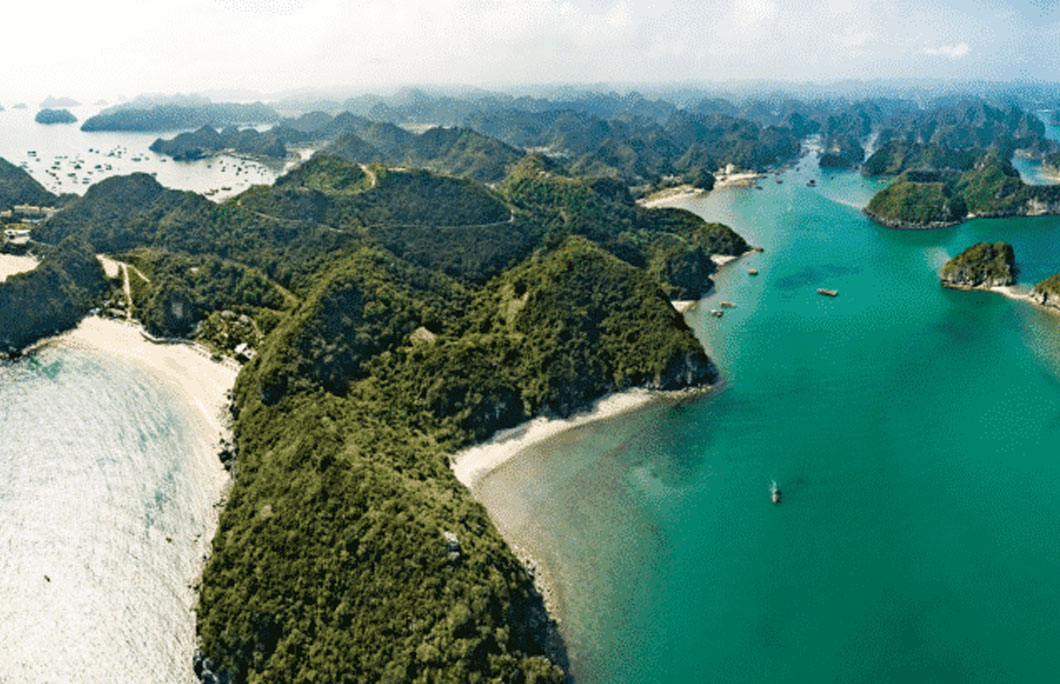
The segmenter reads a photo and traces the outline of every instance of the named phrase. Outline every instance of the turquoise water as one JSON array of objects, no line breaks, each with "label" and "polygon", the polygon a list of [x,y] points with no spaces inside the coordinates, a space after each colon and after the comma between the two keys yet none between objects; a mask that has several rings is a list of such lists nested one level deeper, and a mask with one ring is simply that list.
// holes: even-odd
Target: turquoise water
[{"label": "turquoise water", "polygon": [[[981,240],[1006,240],[1014,245],[1023,283],[1032,284],[1060,270],[1060,218],[981,220],[938,232],[897,232],[871,224],[859,211],[879,186],[854,174],[818,175],[819,189],[806,188],[811,163],[776,184],[770,177],[761,190],[727,189],[680,203],[708,219],[727,222],[764,250],[720,271],[715,293],[686,317],[723,372],[724,386],[707,398],[664,403],[580,428],[540,444],[484,479],[476,490],[507,536],[545,561],[557,590],[577,682],[921,682],[1055,681],[1060,670],[1060,512],[1060,319],[994,294],[947,291],[939,287],[936,272],[948,257]],[[722,298],[738,304],[720,320],[707,314]],[[770,505],[768,487],[775,478],[785,494],[782,506]],[[815,294],[818,286],[840,290],[835,300]]]},{"label": "turquoise water", "polygon": [[193,588],[217,518],[214,507],[226,479],[216,459],[212,435],[204,435],[189,407],[152,376],[104,354],[52,344],[17,362],[0,362],[0,682],[98,683],[111,682],[196,682],[192,668],[194,640]]}]

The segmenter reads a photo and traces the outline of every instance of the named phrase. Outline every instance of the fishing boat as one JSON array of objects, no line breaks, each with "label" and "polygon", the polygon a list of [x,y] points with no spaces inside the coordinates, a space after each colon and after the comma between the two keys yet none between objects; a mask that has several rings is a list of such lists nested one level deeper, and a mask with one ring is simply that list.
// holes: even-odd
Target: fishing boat
[{"label": "fishing boat", "polygon": [[757,269],[751,268],[749,269],[748,270],[748,274],[752,276],[757,276],[759,273]]},{"label": "fishing boat", "polygon": [[721,318],[724,314],[724,311],[716,309],[712,309],[710,312],[713,316],[717,318]]},{"label": "fishing boat", "polygon": [[818,294],[830,297],[835,297],[839,294],[837,290],[822,288],[818,288],[817,291]]},{"label": "fishing boat", "polygon": [[733,308],[736,306],[733,302],[729,301],[720,301],[720,306],[724,308]]},{"label": "fishing boat", "polygon": [[770,490],[771,500],[774,505],[781,503],[781,492],[775,480],[771,482]]}]

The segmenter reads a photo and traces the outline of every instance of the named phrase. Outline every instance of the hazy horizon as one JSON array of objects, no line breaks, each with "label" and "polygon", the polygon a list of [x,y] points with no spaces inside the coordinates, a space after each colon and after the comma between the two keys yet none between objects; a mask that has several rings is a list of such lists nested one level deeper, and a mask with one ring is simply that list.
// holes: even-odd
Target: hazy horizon
[{"label": "hazy horizon", "polygon": [[347,93],[389,91],[403,85],[436,84],[504,89],[539,84],[731,84],[751,82],[800,85],[845,81],[922,79],[946,81],[1047,82],[1060,72],[1060,55],[1053,49],[1060,34],[1060,7],[1054,2],[1009,2],[882,0],[874,3],[827,0],[810,11],[795,3],[772,0],[723,0],[705,3],[592,0],[446,0],[402,2],[325,0],[190,0],[176,4],[112,0],[57,9],[41,4],[9,8],[8,52],[17,64],[0,76],[0,105],[22,101],[35,107],[46,95],[68,95],[85,102],[149,92],[250,92],[268,95],[304,89]]}]

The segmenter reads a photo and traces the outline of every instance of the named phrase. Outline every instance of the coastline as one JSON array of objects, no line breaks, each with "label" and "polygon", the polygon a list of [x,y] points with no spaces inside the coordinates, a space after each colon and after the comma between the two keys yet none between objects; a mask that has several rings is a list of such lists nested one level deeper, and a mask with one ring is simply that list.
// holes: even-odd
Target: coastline
[{"label": "coastline", "polygon": [[[638,205],[645,208],[655,208],[666,206],[669,202],[697,197],[711,192],[686,183],[681,185],[665,188],[657,191],[648,196],[637,201]],[[713,190],[731,187],[752,187],[761,179],[766,178],[767,174],[751,171],[728,174],[718,174],[713,186]]]},{"label": "coastline", "polygon": [[1050,315],[1056,316],[1060,316],[1060,308],[1053,306],[1044,304],[1033,296],[1033,290],[1025,291],[1018,289],[1018,286],[995,286],[987,289],[987,291],[994,292],[1010,299],[1021,301],[1029,304],[1041,311]]},{"label": "coastline", "polygon": [[[219,458],[220,448],[233,437],[228,406],[237,371],[229,365],[216,362],[191,344],[157,344],[146,340],[138,324],[88,315],[76,328],[40,341],[25,351],[26,356],[34,349],[75,350],[86,351],[140,371],[180,408],[187,421],[191,447],[184,452],[182,466],[202,489],[196,500],[196,526],[186,534],[195,534],[179,552],[182,570],[166,585],[187,618],[172,626],[171,641],[187,665],[188,681],[197,681],[192,672],[192,662],[197,646],[195,626],[195,615],[202,574],[211,551],[220,516],[234,481]],[[159,535],[156,542],[167,549],[174,539]]]},{"label": "coastline", "polygon": [[565,431],[593,422],[618,415],[643,406],[656,399],[673,393],[636,388],[626,391],[609,394],[595,401],[587,410],[566,418],[537,417],[512,428],[500,431],[488,440],[464,449],[450,456],[450,467],[457,479],[473,492],[476,483],[491,472],[502,466],[527,448]]},{"label": "coastline", "polygon": [[1060,317],[1060,307],[1044,304],[1036,298],[1032,290],[1021,289],[1019,285],[1013,285],[982,287],[962,287],[949,284],[943,284],[944,288],[971,292],[977,291],[994,293],[1012,300],[1024,302],[1049,315]]},{"label": "coastline", "polygon": [[[654,402],[667,400],[678,401],[716,391],[718,384],[668,391],[637,388],[607,395],[594,402],[587,410],[566,419],[539,417],[499,433],[489,440],[460,451],[450,456],[450,467],[459,481],[469,489],[474,499],[479,500],[479,485],[487,476],[515,459],[525,450],[575,428],[643,408]],[[536,542],[532,539],[509,537],[497,526],[509,548],[527,572],[543,602],[549,618],[557,625],[563,623],[562,592],[556,578],[557,574],[544,555],[529,550]],[[487,508],[492,521],[495,514]]]},{"label": "coastline", "polygon": [[[498,433],[486,441],[461,450],[449,456],[449,465],[456,478],[470,490],[473,498],[480,500],[478,484],[492,473],[515,459],[525,450],[575,428],[643,408],[656,401],[675,400],[702,395],[715,391],[721,384],[720,378],[715,384],[670,391],[636,388],[607,395],[595,401],[585,410],[566,419],[538,417]],[[562,623],[562,596],[555,572],[543,554],[531,552],[534,540],[510,537],[502,532],[506,543],[521,565],[525,568],[542,600],[549,617],[556,626]],[[763,250],[756,246],[739,255],[711,255],[711,259],[720,268],[733,263],[748,255]],[[670,300],[671,307],[682,314],[695,309],[701,300]],[[659,200],[662,205],[683,195],[673,194]],[[492,520],[494,513],[487,509]]]},{"label": "coastline", "polygon": [[[603,396],[592,403],[587,409],[568,418],[551,418],[540,416],[508,429],[500,431],[487,440],[459,451],[449,457],[450,468],[460,482],[473,491],[477,482],[515,457],[525,449],[565,431],[593,422],[621,414],[646,405],[654,400],[666,398],[675,398],[712,391],[718,385],[708,385],[672,391],[652,390],[644,388],[636,388]],[[720,267],[733,263],[750,254],[761,251],[761,248],[753,247],[739,255],[711,255],[711,259]],[[673,300],[669,302],[674,309],[683,314],[695,308],[701,300]]]},{"label": "coastline", "polygon": [[141,325],[93,316],[88,316],[75,328],[60,335],[40,342],[30,349],[45,345],[72,346],[90,349],[110,355],[137,366],[156,378],[173,391],[183,401],[197,409],[195,413],[200,420],[199,426],[215,437],[214,443],[228,436],[229,428],[227,418],[228,394],[232,388],[238,371],[228,365],[210,360],[209,356],[188,344],[154,344],[143,337]]},{"label": "coastline", "polygon": [[665,205],[669,202],[696,197],[706,194],[708,191],[686,184],[682,185],[663,189],[651,194],[649,197],[638,200],[637,204],[645,208],[657,208]]}]

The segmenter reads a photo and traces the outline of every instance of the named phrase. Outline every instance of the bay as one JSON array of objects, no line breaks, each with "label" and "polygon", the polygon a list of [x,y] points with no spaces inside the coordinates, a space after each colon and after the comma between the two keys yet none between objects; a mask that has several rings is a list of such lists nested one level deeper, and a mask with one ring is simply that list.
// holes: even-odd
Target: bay
[{"label": "bay", "polygon": [[217,200],[228,198],[256,184],[271,184],[286,166],[283,162],[267,163],[234,157],[226,154],[195,161],[176,161],[150,151],[149,146],[159,137],[171,138],[180,131],[153,132],[98,131],[86,132],[79,130],[83,121],[99,111],[100,107],[81,106],[68,109],[79,118],[77,123],[45,125],[34,122],[35,111],[28,109],[6,109],[0,113],[0,156],[14,164],[22,166],[51,192],[84,194],[90,186],[105,178],[139,172],[153,174],[162,185],[170,188],[200,192],[215,191],[210,198]]},{"label": "bay", "polygon": [[202,405],[173,389],[171,384],[116,354],[70,345],[62,337],[15,362],[0,362],[0,681],[101,683],[116,681],[195,683],[192,662],[195,649],[195,588],[217,519],[217,506],[228,479],[216,456],[216,434],[203,424]]},{"label": "bay", "polygon": [[[481,481],[475,491],[506,536],[541,560],[554,582],[577,682],[608,682],[917,681],[952,682],[1050,681],[1060,667],[1060,540],[1054,488],[1060,477],[1060,320],[1028,305],[988,293],[949,292],[938,285],[937,271],[946,260],[979,240],[1013,243],[1024,283],[1032,284],[1060,270],[1060,218],[977,220],[944,231],[900,232],[877,226],[858,211],[881,185],[852,173],[823,174],[807,159],[799,169],[762,181],[762,190],[731,188],[674,203],[732,227],[765,250],[721,269],[714,292],[685,317],[722,370],[723,386],[698,401],[666,402],[567,432],[532,447]],[[770,504],[768,487],[776,479],[785,494],[782,506]],[[721,299],[737,303],[721,320],[708,315]],[[835,299],[816,294],[818,286],[839,290]]]}]

